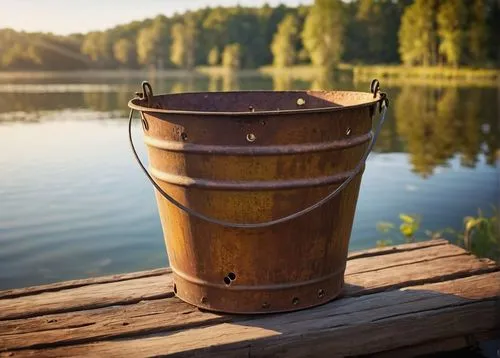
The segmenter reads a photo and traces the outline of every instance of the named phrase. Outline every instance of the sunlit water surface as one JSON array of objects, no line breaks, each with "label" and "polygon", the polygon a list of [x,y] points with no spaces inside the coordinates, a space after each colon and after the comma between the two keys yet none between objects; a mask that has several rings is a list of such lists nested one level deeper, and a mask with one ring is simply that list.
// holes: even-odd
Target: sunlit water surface
[{"label": "sunlit water surface", "polygon": [[[157,208],[152,189],[132,158],[127,137],[127,102],[138,88],[139,79],[112,80],[87,78],[71,79],[49,78],[44,80],[0,83],[0,289],[47,283],[61,280],[154,268],[168,265]],[[380,221],[390,221],[399,226],[399,213],[419,214],[422,218],[420,236],[424,239],[426,230],[462,229],[464,216],[477,214],[478,207],[490,213],[492,205],[498,205],[499,191],[499,171],[496,159],[499,142],[499,120],[500,94],[497,88],[471,88],[408,86],[384,87],[392,100],[388,118],[374,152],[369,158],[363,178],[350,245],[350,251],[376,246],[376,241],[388,237],[375,229]],[[242,78],[238,79],[220,79],[156,80],[153,84],[158,93],[200,90],[242,89],[333,88],[367,90],[369,84],[301,82],[267,78]],[[135,124],[135,138],[145,159],[140,127]],[[403,242],[401,237],[393,236],[393,243]]]}]

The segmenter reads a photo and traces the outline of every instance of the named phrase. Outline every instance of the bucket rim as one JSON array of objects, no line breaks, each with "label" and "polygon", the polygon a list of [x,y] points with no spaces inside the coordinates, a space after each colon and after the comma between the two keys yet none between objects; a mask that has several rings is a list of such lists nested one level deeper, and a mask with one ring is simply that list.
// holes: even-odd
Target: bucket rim
[{"label": "bucket rim", "polygon": [[162,109],[143,106],[136,102],[145,100],[136,97],[129,100],[128,107],[134,110],[147,113],[175,114],[188,115],[215,116],[251,116],[274,115],[299,114],[307,113],[334,112],[349,109],[368,107],[372,106],[380,102],[384,99],[380,92],[373,93],[360,91],[332,90],[288,90],[284,91],[264,90],[244,90],[242,91],[199,91],[172,93],[153,95],[153,98],[177,96],[182,95],[225,94],[267,93],[271,94],[300,94],[329,93],[344,93],[354,95],[372,96],[372,100],[362,103],[352,105],[296,109],[251,111],[206,111],[175,109]]}]

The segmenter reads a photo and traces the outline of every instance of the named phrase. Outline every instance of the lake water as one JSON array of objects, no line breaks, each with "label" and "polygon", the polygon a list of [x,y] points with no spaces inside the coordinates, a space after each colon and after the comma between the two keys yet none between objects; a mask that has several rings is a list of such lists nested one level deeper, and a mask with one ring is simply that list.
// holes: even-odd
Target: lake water
[{"label": "lake water", "polygon": [[[139,88],[140,78],[106,78],[83,76],[76,78],[57,78],[0,80],[0,289],[47,283],[55,281],[154,268],[168,265],[153,189],[135,163],[127,139],[127,102]],[[387,87],[382,79],[382,87],[391,100],[387,120],[374,151],[369,158],[363,178],[349,250],[375,247],[376,241],[387,237],[376,230],[378,222],[389,221],[399,225],[399,213],[421,214],[420,238],[425,238],[425,230],[462,229],[464,216],[476,214],[479,208],[489,212],[499,199],[500,92],[497,88],[408,85]],[[156,93],[202,90],[269,89],[304,89],[308,88],[369,90],[369,83],[294,81],[261,77],[238,78],[149,79]],[[136,140],[144,158],[141,129],[138,122],[134,127]],[[403,242],[403,237],[394,236],[393,243]]]}]

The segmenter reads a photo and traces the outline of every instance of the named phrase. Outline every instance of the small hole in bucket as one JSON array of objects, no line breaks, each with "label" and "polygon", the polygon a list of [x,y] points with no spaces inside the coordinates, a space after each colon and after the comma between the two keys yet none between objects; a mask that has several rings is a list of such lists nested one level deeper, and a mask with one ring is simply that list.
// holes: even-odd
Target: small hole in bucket
[{"label": "small hole in bucket", "polygon": [[257,139],[256,138],[255,134],[251,133],[250,133],[248,134],[247,134],[246,138],[248,142],[253,142]]},{"label": "small hole in bucket", "polygon": [[318,298],[320,298],[320,299],[324,297],[325,295],[325,291],[323,289],[319,289],[318,292]]},{"label": "small hole in bucket", "polygon": [[173,289],[174,293],[177,294],[177,288],[175,283],[174,282]]},{"label": "small hole in bucket", "polygon": [[351,128],[347,128],[346,132],[346,136],[350,136],[352,132]]},{"label": "small hole in bucket", "polygon": [[292,299],[292,303],[293,305],[297,305],[299,302],[299,298],[295,297]]},{"label": "small hole in bucket", "polygon": [[204,304],[206,304],[208,302],[208,298],[205,296],[204,295],[201,299],[201,303]]},{"label": "small hole in bucket", "polygon": [[187,133],[183,132],[181,134],[181,138],[184,142],[185,141],[189,138],[188,137]]},{"label": "small hole in bucket", "polygon": [[227,276],[228,276],[231,281],[235,280],[236,278],[236,277],[235,273],[231,272],[229,272]]},{"label": "small hole in bucket", "polygon": [[228,285],[232,284],[231,283],[231,282],[230,278],[226,276],[225,278],[224,276],[224,280],[223,278],[225,284]]}]

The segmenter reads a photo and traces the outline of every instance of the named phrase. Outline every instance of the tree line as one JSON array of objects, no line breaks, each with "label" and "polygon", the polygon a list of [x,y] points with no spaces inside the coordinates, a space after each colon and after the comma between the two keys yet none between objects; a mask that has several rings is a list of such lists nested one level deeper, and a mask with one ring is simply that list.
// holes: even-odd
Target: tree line
[{"label": "tree line", "polygon": [[17,32],[11,29],[0,29],[0,70],[61,70],[82,69],[147,68],[164,69],[177,68],[190,70],[199,65],[221,66],[232,68],[255,68],[271,64],[279,67],[306,64],[331,68],[342,62],[359,64],[402,63],[409,65],[486,66],[497,65],[500,61],[500,48],[498,38],[500,31],[500,0],[357,0],[346,2],[339,0],[316,0],[312,6],[288,7],[284,5],[273,7],[268,5],[258,8],[240,6],[207,8],[167,17],[162,15],[142,21],[136,21],[103,31],[59,36],[53,34]]}]

